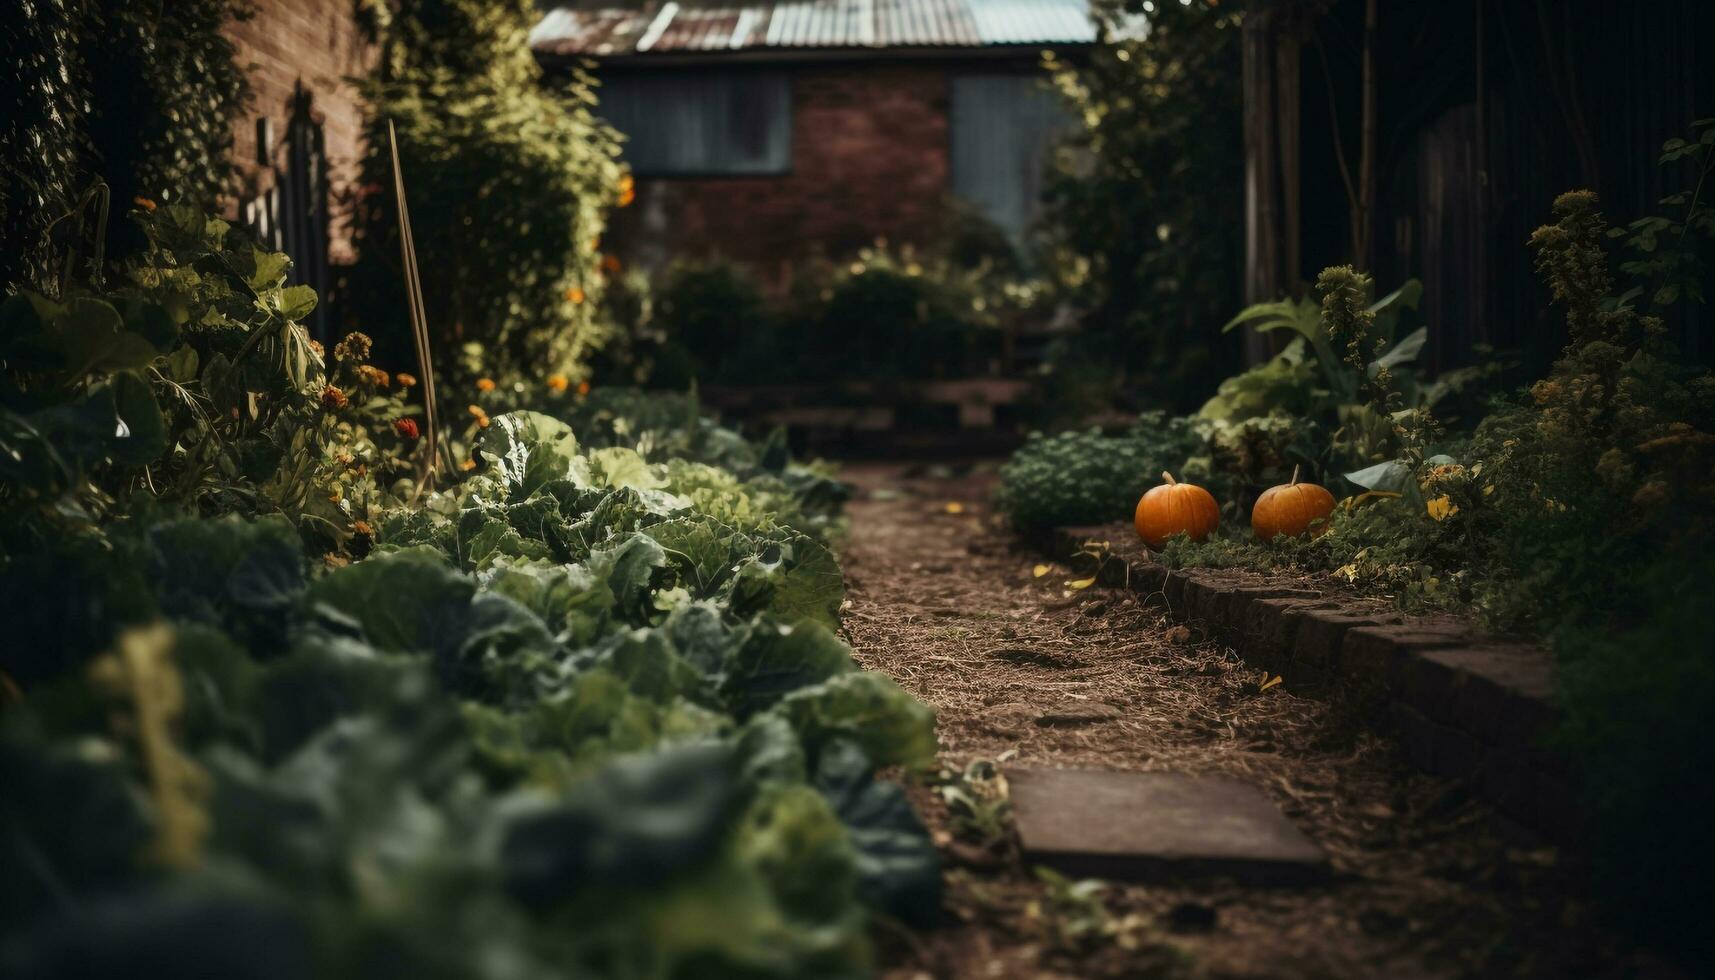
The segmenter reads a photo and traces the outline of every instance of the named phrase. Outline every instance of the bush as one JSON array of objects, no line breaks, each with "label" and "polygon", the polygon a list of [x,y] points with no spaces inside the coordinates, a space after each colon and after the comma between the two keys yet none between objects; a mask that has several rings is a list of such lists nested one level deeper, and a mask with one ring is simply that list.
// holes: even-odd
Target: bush
[{"label": "bush", "polygon": [[597,317],[605,284],[599,247],[608,208],[630,202],[630,179],[618,159],[618,136],[594,115],[595,89],[588,75],[575,71],[564,84],[547,85],[525,39],[539,12],[530,0],[420,0],[389,16],[387,4],[372,4],[381,56],[377,72],[363,84],[369,126],[354,230],[361,256],[344,289],[354,322],[402,359],[410,350],[387,124],[396,123],[427,312],[441,371],[458,374],[537,378],[552,372],[580,381],[607,328]]},{"label": "bush", "polygon": [[1144,414],[1135,425],[1120,435],[1105,435],[1099,429],[1048,436],[1037,433],[1001,468],[1001,483],[995,502],[1018,528],[1032,528],[1104,523],[1129,517],[1144,491],[1159,481],[1162,470],[1179,470],[1187,458],[1202,448],[1203,442],[1185,419],[1170,419],[1158,411]]},{"label": "bush", "polygon": [[309,286],[286,286],[289,258],[257,249],[245,233],[188,205],[164,205],[131,213],[148,248],[123,269],[122,284],[105,289],[80,281],[56,297],[24,290],[0,308],[0,365],[6,373],[0,395],[0,520],[14,547],[23,539],[87,529],[135,508],[154,506],[201,512],[284,513],[326,548],[342,548],[368,510],[391,499],[391,481],[410,478],[415,439],[403,439],[392,426],[407,413],[385,373],[367,364],[367,339],[347,339],[327,358],[299,324],[318,302]]}]

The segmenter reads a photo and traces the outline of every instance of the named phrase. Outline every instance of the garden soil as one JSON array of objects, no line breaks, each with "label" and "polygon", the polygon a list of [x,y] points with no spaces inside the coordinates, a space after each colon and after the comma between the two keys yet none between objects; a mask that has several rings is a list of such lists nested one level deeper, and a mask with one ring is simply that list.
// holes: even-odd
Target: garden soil
[{"label": "garden soil", "polygon": [[[909,780],[910,791],[943,854],[945,890],[941,925],[928,931],[878,925],[885,977],[904,978],[1675,976],[1655,959],[1624,947],[1595,921],[1576,861],[1492,812],[1457,783],[1415,771],[1392,742],[1367,730],[1337,703],[1297,696],[1290,683],[1272,684],[1221,646],[1165,618],[1131,593],[1082,585],[1073,570],[1026,548],[989,506],[993,468],[870,464],[846,470],[855,492],[843,558],[849,591],[844,627],[862,665],[889,674],[937,710],[941,775]],[[948,811],[945,787],[999,799],[1002,780],[958,780],[973,763],[980,778],[988,761],[1008,766],[1076,767],[1227,775],[1259,788],[1331,858],[1332,874],[1320,885],[1270,888],[1217,879],[1146,885],[1052,883],[1025,865],[1007,823],[988,833]]]}]

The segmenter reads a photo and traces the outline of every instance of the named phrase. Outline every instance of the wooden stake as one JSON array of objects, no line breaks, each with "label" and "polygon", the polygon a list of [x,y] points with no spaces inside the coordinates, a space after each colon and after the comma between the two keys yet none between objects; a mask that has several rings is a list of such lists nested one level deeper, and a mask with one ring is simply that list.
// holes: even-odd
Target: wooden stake
[{"label": "wooden stake", "polygon": [[419,367],[422,376],[428,455],[426,466],[420,480],[419,491],[424,484],[432,489],[440,448],[437,406],[429,335],[416,255],[408,210],[407,198],[394,123],[389,119],[388,129],[401,239],[402,261],[407,287],[408,304]]}]

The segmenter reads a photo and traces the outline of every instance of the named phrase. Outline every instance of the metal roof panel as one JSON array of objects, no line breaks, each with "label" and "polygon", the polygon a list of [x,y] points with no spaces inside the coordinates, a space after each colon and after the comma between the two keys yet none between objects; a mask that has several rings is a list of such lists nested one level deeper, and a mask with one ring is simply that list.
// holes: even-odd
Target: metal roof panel
[{"label": "metal roof panel", "polygon": [[1089,15],[1089,0],[780,0],[744,3],[716,0],[688,0],[625,5],[613,0],[564,0],[546,12],[529,36],[531,49],[542,54],[594,56],[675,52],[772,49],[955,48],[1042,44],[1081,44],[1094,42],[1097,31]]}]

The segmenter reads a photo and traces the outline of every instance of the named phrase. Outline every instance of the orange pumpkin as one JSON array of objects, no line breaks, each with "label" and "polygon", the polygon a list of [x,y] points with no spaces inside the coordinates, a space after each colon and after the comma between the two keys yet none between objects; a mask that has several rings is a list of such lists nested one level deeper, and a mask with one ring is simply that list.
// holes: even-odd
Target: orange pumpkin
[{"label": "orange pumpkin", "polygon": [[1141,537],[1152,548],[1162,548],[1171,535],[1183,533],[1195,541],[1201,541],[1216,529],[1219,519],[1219,508],[1212,495],[1201,487],[1176,481],[1170,473],[1163,472],[1165,483],[1147,491],[1140,500],[1134,516],[1134,524]]},{"label": "orange pumpkin", "polygon": [[1335,499],[1327,489],[1314,484],[1298,482],[1299,471],[1296,466],[1290,483],[1268,489],[1260,496],[1253,507],[1252,526],[1256,538],[1267,543],[1280,534],[1296,537],[1309,531],[1314,538],[1328,530],[1327,520],[1335,508]]}]

